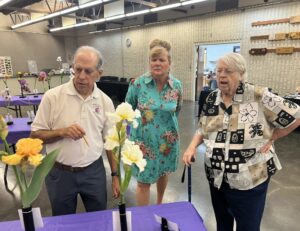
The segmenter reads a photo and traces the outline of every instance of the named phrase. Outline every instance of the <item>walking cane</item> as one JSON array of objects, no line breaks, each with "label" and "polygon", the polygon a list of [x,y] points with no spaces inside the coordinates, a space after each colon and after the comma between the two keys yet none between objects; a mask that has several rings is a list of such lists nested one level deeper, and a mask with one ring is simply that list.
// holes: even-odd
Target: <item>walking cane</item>
[{"label": "walking cane", "polygon": [[[188,168],[188,201],[191,202],[192,185],[191,172],[191,165],[189,165]],[[186,165],[184,165],[184,168],[181,180],[182,183],[184,183],[185,177]],[[195,160],[193,156],[191,159],[191,162],[195,162]]]}]

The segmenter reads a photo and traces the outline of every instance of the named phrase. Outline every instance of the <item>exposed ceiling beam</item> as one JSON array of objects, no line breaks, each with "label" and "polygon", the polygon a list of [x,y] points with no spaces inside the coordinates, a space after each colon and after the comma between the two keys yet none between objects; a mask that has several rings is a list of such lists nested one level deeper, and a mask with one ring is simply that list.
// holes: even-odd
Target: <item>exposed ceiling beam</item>
[{"label": "exposed ceiling beam", "polygon": [[147,6],[152,7],[152,8],[157,7],[158,4],[154,3],[141,0],[126,0],[126,2],[131,2]]},{"label": "exposed ceiling beam", "polygon": [[49,12],[48,11],[44,11],[32,9],[25,8],[11,7],[5,7],[5,9],[13,11],[15,11],[23,13],[38,13],[49,14]]},{"label": "exposed ceiling beam", "polygon": [[81,19],[79,20],[86,21],[90,21],[94,20],[86,17],[71,15],[65,15],[62,17],[72,18]]},{"label": "exposed ceiling beam", "polygon": [[48,20],[55,17],[66,15],[70,14],[83,9],[90,8],[94,6],[97,6],[112,2],[117,1],[115,0],[96,0],[82,4],[78,6],[74,6],[69,8],[66,8],[62,10],[37,18],[21,23],[11,26],[11,29],[15,29],[26,26],[43,21]]}]

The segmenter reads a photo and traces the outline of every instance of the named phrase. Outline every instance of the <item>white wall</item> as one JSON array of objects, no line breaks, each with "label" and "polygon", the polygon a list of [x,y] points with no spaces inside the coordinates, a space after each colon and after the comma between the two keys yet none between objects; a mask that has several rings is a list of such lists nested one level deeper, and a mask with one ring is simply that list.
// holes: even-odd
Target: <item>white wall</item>
[{"label": "white wall", "polygon": [[90,45],[95,47],[99,49],[101,52],[104,58],[104,63],[103,67],[104,71],[103,75],[107,75],[118,76],[122,77],[124,72],[123,61],[124,60],[123,55],[124,50],[122,47],[122,37],[123,37],[122,33],[109,33],[102,37],[102,34],[97,34],[93,36],[87,37],[78,37],[77,42],[78,46],[85,45]]},{"label": "white wall", "polygon": [[[101,33],[91,36],[85,36],[77,38],[77,45],[89,44],[99,48],[105,57],[104,74],[126,77],[137,77],[147,70],[148,62],[148,45],[153,38],[160,38],[170,41],[172,46],[172,73],[183,82],[184,90],[184,99],[189,100],[194,100],[194,44],[200,44],[234,42],[241,42],[241,52],[248,61],[249,80],[250,82],[271,87],[275,91],[282,95],[288,92],[294,91],[295,87],[300,85],[300,51],[290,55],[279,56],[275,54],[268,54],[264,56],[249,56],[248,51],[252,48],[263,47],[272,48],[280,46],[291,46],[300,47],[300,40],[293,41],[289,40],[278,42],[272,42],[265,40],[254,42],[250,42],[250,36],[255,35],[296,31],[300,31],[300,24],[284,24],[256,27],[251,27],[251,23],[255,21],[283,18],[298,15],[300,11],[300,2],[296,2],[258,8],[248,9],[244,11],[235,11],[208,15],[179,20],[176,22],[138,28],[129,30]],[[125,42],[128,37],[132,40],[132,46],[127,49]]]},{"label": "white wall", "polygon": [[47,22],[43,22],[39,24],[36,24],[13,31],[9,28],[12,24],[9,16],[0,15],[0,56],[10,56],[12,59],[12,63],[14,74],[15,74],[19,71],[28,71],[27,60],[36,60],[38,69],[49,68],[58,68],[58,63],[57,65],[56,58],[61,55],[65,62],[66,58],[65,44],[64,37],[54,36],[46,31],[47,26]]}]

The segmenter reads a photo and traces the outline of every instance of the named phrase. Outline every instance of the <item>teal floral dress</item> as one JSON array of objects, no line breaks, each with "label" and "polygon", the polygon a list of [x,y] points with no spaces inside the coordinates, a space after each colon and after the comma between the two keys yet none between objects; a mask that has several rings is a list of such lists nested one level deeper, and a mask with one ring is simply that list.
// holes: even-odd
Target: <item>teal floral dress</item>
[{"label": "teal floral dress", "polygon": [[171,172],[174,172],[177,168],[180,148],[179,147],[179,132],[178,119],[177,119],[182,103],[182,86],[180,81],[170,75],[168,80],[161,92],[158,92],[155,82],[149,72],[132,81],[127,92],[126,101],[132,105],[134,109],[139,109],[141,112],[141,118],[139,121],[139,126],[135,129],[131,129],[130,139],[139,144],[147,163],[144,171],[140,173],[135,166],[132,173],[137,177],[138,182],[147,183],[151,184],[157,182],[158,178]]}]

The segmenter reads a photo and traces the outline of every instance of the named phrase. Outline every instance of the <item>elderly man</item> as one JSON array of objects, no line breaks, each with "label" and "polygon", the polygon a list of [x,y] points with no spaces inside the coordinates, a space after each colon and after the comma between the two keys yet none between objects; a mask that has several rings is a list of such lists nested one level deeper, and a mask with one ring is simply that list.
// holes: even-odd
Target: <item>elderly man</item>
[{"label": "elderly man", "polygon": [[[111,126],[105,112],[114,112],[114,107],[110,98],[97,88],[95,83],[100,77],[102,73],[102,57],[99,51],[92,47],[86,46],[81,46],[76,52],[74,58],[74,64],[73,68],[75,73],[74,77],[68,82],[46,92],[44,96],[32,126],[32,130],[31,137],[42,139],[46,145],[46,151],[49,152],[59,147],[60,152],[54,167],[46,178],[46,185],[52,208],[53,215],[59,215],[75,213],[77,205],[77,195],[80,195],[85,207],[86,211],[94,211],[106,209],[107,198],[106,185],[106,176],[102,158],[104,137]],[[110,175],[115,176],[116,167],[111,153],[106,151],[112,174]],[[112,177],[113,196],[117,197],[119,193],[119,186],[117,177]]]}]

